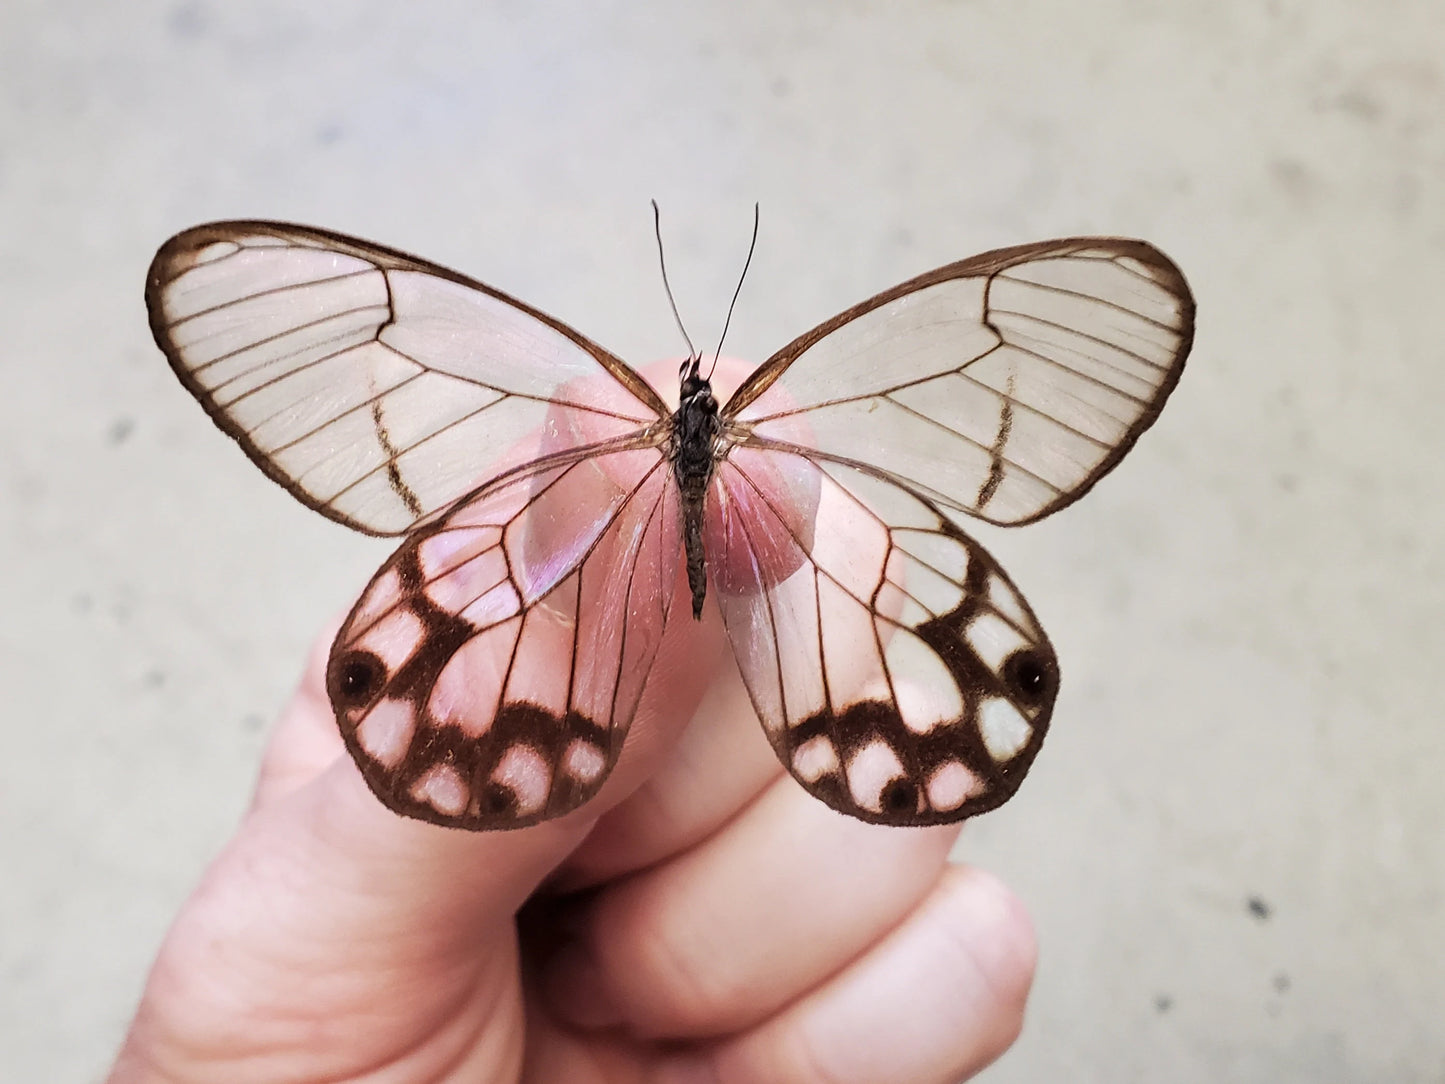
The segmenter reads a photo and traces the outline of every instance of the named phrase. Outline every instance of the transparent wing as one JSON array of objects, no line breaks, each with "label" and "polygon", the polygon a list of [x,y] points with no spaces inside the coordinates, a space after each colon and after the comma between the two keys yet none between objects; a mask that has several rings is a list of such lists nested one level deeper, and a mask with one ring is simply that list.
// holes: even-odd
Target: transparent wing
[{"label": "transparent wing", "polygon": [[477,830],[521,827],[567,812],[593,796],[618,757],[657,649],[674,592],[680,546],[676,490],[659,449],[625,447],[560,457],[486,486],[410,537],[375,576],[334,641],[328,666],[328,689],[346,745],[374,793],[395,812],[448,826]]},{"label": "transparent wing", "polygon": [[333,519],[372,534],[399,534],[452,504],[479,481],[531,456],[546,419],[552,449],[634,433],[669,413],[658,395],[624,363],[564,325],[485,285],[399,252],[325,231],[275,223],[241,221],[210,224],[187,230],[164,244],[151,264],[146,295],[153,335],[185,386],[264,471],[308,505]]},{"label": "transparent wing", "polygon": [[[902,826],[953,822],[993,808],[1014,794],[1042,744],[1058,687],[1057,658],[1025,601],[993,559],[928,501],[874,472],[772,448],[742,448],[720,465],[707,512],[709,572],[740,670],[767,735],[783,765],[804,787],[833,808],[867,821]],[[798,514],[796,493],[814,492],[817,516]]]},{"label": "transparent wing", "polygon": [[1179,377],[1192,340],[1194,304],[1183,275],[1162,253],[1140,241],[1082,237],[1001,250],[946,266],[886,291],[816,328],[777,353],[739,388],[724,410],[733,440],[765,439],[807,448],[836,461],[861,463],[909,485],[944,509],[1002,524],[1025,523],[1045,516],[1077,499],[1112,468],[1157,416]]}]

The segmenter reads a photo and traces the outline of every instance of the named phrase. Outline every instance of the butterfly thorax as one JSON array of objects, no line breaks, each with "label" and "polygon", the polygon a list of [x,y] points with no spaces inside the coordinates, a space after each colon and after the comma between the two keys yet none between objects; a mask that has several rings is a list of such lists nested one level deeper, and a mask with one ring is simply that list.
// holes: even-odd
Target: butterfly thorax
[{"label": "butterfly thorax", "polygon": [[705,558],[703,540],[703,522],[705,494],[713,473],[715,461],[715,439],[720,430],[719,407],[708,380],[697,374],[695,370],[685,371],[680,392],[680,405],[674,414],[670,456],[679,494],[686,562],[694,617],[700,618],[706,591]]}]

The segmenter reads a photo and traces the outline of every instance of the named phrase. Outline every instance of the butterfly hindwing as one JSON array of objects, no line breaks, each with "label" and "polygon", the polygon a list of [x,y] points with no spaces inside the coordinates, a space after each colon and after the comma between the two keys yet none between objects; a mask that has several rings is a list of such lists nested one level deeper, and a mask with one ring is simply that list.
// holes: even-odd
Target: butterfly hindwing
[{"label": "butterfly hindwing", "polygon": [[[716,497],[710,507],[709,559],[719,605],[755,709],[780,760],[797,781],[832,807],[867,821],[901,826],[953,822],[999,805],[1014,793],[1044,739],[1058,685],[1058,666],[1053,650],[1026,603],[988,553],[921,498],[879,475],[783,450],[738,448],[720,467]],[[828,526],[810,538],[799,533],[793,504],[777,500],[779,474],[804,480],[811,471],[817,496],[817,522]]]},{"label": "butterfly hindwing", "polygon": [[335,640],[328,666],[328,688],[346,744],[374,792],[395,811],[449,826],[478,829],[519,827],[568,812],[592,796],[615,764],[665,626],[678,564],[677,501],[665,461],[654,447],[578,455],[485,487],[412,535],[374,577]]}]

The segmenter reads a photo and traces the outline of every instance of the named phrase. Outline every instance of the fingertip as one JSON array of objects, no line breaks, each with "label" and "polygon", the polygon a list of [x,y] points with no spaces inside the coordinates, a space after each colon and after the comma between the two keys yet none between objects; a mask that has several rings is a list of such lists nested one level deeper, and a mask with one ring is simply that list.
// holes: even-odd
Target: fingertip
[{"label": "fingertip", "polygon": [[716,1045],[708,1054],[719,1080],[832,1080],[844,1084],[883,1080],[944,1083],[966,1078],[999,1058],[1018,1037],[1037,956],[1032,924],[1018,899],[993,876],[969,867],[949,867],[927,898],[894,930],[835,977],[757,1028]]},{"label": "fingertip", "polygon": [[[1030,991],[1037,966],[1038,948],[1033,922],[1022,900],[997,876],[974,866],[948,866],[935,893],[936,915],[974,966],[981,987],[987,990],[994,1005],[1016,1008],[1017,1025],[1022,1026],[1022,1011]],[[1008,1043],[1018,1036],[1016,1028]]]}]

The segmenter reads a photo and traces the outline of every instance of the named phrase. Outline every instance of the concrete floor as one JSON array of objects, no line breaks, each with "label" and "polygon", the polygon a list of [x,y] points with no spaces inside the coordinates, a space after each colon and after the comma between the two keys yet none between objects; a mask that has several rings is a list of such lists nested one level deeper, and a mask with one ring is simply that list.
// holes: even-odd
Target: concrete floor
[{"label": "concrete floor", "polygon": [[1441,291],[1445,291],[1445,9],[1436,1],[1279,0],[925,3],[351,4],[334,17],[311,5],[135,2],[10,3],[0,9],[0,530],[7,603],[0,615],[6,756],[0,759],[0,1077],[18,1081],[97,1080],[104,1072],[168,919],[242,811],[266,729],[318,627],[351,599],[389,549],[312,515],[261,476],[184,395],[148,337],[140,291],[149,255],[173,231],[211,217],[266,216],[326,225],[417,251],[521,295],[638,362],[678,351],[655,271],[648,197],[662,201],[680,304],[708,340],[737,271],[755,198],[762,203],[762,236],[729,351],[758,359],[823,317],[901,278],[988,247],[1084,231],[1152,238],[1186,270],[1199,300],[1198,342],[1184,380],[1156,429],[1086,502],[1029,530],[978,532],[1028,594],[1062,655],[1066,680],[1048,746],[1019,800],[966,831],[960,855],[1003,873],[1036,915],[1043,956],[1026,1034],[985,1081],[1356,1082],[1445,1081],[1445,729],[1435,680],[1445,653]]}]

